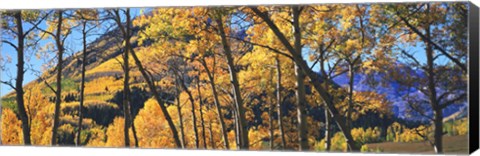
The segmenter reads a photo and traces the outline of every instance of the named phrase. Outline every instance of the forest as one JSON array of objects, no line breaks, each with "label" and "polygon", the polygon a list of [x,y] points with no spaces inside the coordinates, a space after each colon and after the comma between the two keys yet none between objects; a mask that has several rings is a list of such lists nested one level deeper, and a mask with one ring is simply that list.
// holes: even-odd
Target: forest
[{"label": "forest", "polygon": [[379,3],[249,6],[210,6],[139,8],[55,9],[41,10],[1,10],[1,53],[0,57],[1,79],[1,145],[104,147],[199,149],[230,150],[262,150],[414,153],[468,153],[467,83],[468,79],[468,4],[463,2],[437,2],[433,3]]}]

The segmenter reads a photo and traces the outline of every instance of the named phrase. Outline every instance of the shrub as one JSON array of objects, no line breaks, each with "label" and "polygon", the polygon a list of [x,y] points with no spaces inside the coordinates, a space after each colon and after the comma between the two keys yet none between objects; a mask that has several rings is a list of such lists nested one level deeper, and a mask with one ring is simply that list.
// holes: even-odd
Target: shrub
[{"label": "shrub", "polygon": [[347,145],[346,140],[344,136],[341,132],[336,132],[338,133],[335,133],[331,140],[331,151],[341,151],[346,152],[347,150]]},{"label": "shrub", "polygon": [[458,135],[464,135],[468,134],[468,122],[467,118],[463,118],[463,119],[456,121],[459,122],[455,124],[454,128]]},{"label": "shrub", "polygon": [[325,139],[321,139],[318,143],[318,141],[314,143],[313,149],[316,151],[325,151]]},{"label": "shrub", "polygon": [[429,135],[432,135],[432,130],[433,130],[431,126],[425,126],[421,125],[417,127],[413,128],[408,128],[403,125],[400,125],[400,124],[396,122],[387,128],[387,136],[386,140],[388,141],[397,142],[414,142],[425,141],[425,138],[422,137],[432,137]]},{"label": "shrub", "polygon": [[373,143],[381,141],[381,136],[380,138],[381,132],[380,128],[376,127],[372,129],[371,127],[370,127],[365,130],[364,129],[360,127],[361,128],[354,128],[351,130],[351,134],[354,140],[355,141],[363,144],[368,143]]},{"label": "shrub", "polygon": [[360,151],[363,152],[372,152],[379,153],[384,152],[384,150],[378,147],[376,148],[370,148],[366,145],[362,145]]},{"label": "shrub", "polygon": [[[82,130],[82,140],[85,140],[86,144],[86,146],[91,147],[101,147],[105,146],[106,138],[105,131],[106,130],[98,127],[94,127],[94,128],[86,130],[85,130],[86,132],[84,133]],[[85,133],[85,139],[83,135],[83,133],[84,135]]]}]

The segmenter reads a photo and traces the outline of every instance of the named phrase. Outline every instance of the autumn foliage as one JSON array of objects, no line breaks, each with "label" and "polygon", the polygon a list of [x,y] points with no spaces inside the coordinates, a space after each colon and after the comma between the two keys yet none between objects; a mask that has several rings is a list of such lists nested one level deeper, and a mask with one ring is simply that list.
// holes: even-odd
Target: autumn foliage
[{"label": "autumn foliage", "polygon": [[[466,85],[468,74],[463,68],[466,63],[466,49],[461,48],[465,43],[466,27],[453,24],[461,21],[467,6],[463,2],[444,3],[380,4],[341,4],[290,6],[183,7],[175,7],[131,10],[127,8],[81,10],[69,9],[56,12],[49,10],[25,13],[19,18],[19,14],[10,14],[1,20],[13,31],[17,31],[15,18],[32,27],[25,41],[27,48],[38,50],[37,57],[60,58],[57,62],[44,62],[45,69],[38,71],[37,79],[21,87],[25,91],[20,99],[18,90],[2,97],[1,143],[7,145],[22,145],[27,135],[33,145],[71,145],[93,147],[163,148],[252,150],[349,151],[380,152],[384,149],[369,149],[368,144],[388,142],[399,143],[425,142],[431,144],[438,154],[443,152],[441,141],[442,136],[468,136],[468,119],[459,112],[450,117],[440,115],[443,111],[466,103]],[[83,33],[82,51],[69,55],[62,53],[66,43],[81,44],[69,39],[77,33]],[[8,33],[5,39],[12,46],[18,46],[16,34]],[[12,82],[3,78],[1,82],[15,89]],[[62,66],[63,74],[54,69]],[[87,38],[97,38],[87,44]],[[43,41],[31,43],[34,38]],[[31,14],[46,18],[33,18]],[[23,98],[25,109],[19,102]]]}]

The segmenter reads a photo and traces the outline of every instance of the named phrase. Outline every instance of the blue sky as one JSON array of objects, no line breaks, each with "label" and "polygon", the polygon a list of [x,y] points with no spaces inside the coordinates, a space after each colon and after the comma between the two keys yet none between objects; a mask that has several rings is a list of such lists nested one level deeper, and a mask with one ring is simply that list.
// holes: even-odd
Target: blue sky
[{"label": "blue sky", "polygon": [[[30,68],[30,70],[27,70],[24,77],[24,85],[36,79],[38,73],[35,72],[42,71],[42,66],[47,62],[52,60],[55,55],[55,52],[49,52],[47,57],[43,57],[37,58],[33,53],[38,51],[39,48],[45,46],[48,42],[53,43],[53,39],[48,39],[44,40],[40,40],[38,48],[28,50],[26,53],[25,58],[26,63],[25,68]],[[6,81],[10,80],[14,85],[15,81],[14,78],[16,77],[16,73],[17,53],[14,48],[4,43],[1,48],[1,57],[10,57],[12,62],[6,64],[6,71],[2,71],[1,76],[2,81]],[[64,58],[70,56],[75,52],[80,51],[82,46],[80,42],[82,37],[80,31],[76,30],[66,39],[66,45],[67,49]],[[2,83],[0,87],[1,87],[1,96],[13,91],[12,88]],[[42,28],[46,28],[47,26],[45,22],[39,25]],[[96,37],[89,37],[88,40],[91,41]],[[26,28],[24,28],[25,30],[31,26],[24,24]],[[13,42],[14,43],[18,42],[15,39]],[[26,60],[31,59],[28,61]]]},{"label": "blue sky", "polygon": [[[11,79],[13,84],[15,83],[16,71],[17,54],[14,48],[6,44],[1,44],[0,53],[1,51],[1,57],[10,57],[12,62],[5,64],[6,71],[1,71],[0,75],[2,81],[7,81]],[[82,37],[80,29],[75,29],[70,36],[69,35],[66,41],[66,45],[67,49],[65,53],[64,58],[71,56],[74,53],[82,50],[82,46],[81,41]],[[51,60],[55,56],[54,52],[50,52],[49,57],[38,58],[34,55],[31,55],[25,60],[30,59],[27,63],[31,65],[31,69],[38,71],[42,69],[43,64],[45,64],[46,60]],[[24,79],[24,85],[38,78],[36,73],[29,69],[25,74]],[[1,83],[0,86],[0,96],[3,96],[13,91],[13,89],[5,84]],[[131,12],[132,18],[140,14],[140,8],[131,8]],[[39,47],[42,47],[46,44],[54,41],[50,39],[40,41]],[[98,35],[87,37],[87,42],[91,42],[98,37]],[[42,22],[39,27],[46,28],[47,26],[45,22]],[[31,27],[29,24],[24,24],[24,29],[27,29]],[[18,41],[14,40],[10,42],[16,43]],[[32,54],[32,51],[27,52]],[[102,32],[96,32],[100,34]],[[2,38],[4,37],[2,34]],[[27,68],[27,66],[24,67]]]}]

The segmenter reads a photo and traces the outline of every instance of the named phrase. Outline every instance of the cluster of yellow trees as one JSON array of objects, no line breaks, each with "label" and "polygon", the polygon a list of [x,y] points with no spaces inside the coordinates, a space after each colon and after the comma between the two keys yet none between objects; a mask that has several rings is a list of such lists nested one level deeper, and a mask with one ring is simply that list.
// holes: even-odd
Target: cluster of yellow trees
[{"label": "cluster of yellow trees", "polygon": [[[51,104],[48,99],[42,98],[43,96],[39,88],[33,88],[33,89],[26,91],[26,95],[25,100],[28,105],[28,113],[30,118],[31,136],[32,144],[39,145],[49,145],[51,133],[52,123],[51,112],[53,112],[53,108]],[[11,109],[7,108],[2,108],[2,144],[11,145],[15,145],[24,144],[23,137],[21,122],[18,118],[16,113],[14,113]]]},{"label": "cluster of yellow trees", "polygon": [[[432,141],[433,137],[433,127],[421,125],[417,127],[412,128],[408,128],[404,125],[397,122],[395,122],[387,128],[386,135],[386,139],[381,137],[382,130],[378,127],[370,128],[356,128],[352,129],[351,133],[355,141],[363,144],[368,143],[376,143],[385,141],[390,142],[402,142],[407,143]],[[458,120],[452,121],[446,123],[446,127],[444,131],[451,136],[463,135],[467,135],[468,131],[468,122],[466,118],[463,118]],[[336,151],[347,151],[347,146],[345,142],[345,137],[339,133],[335,133],[332,139],[332,145],[331,150]],[[325,151],[325,141],[326,140],[322,139],[314,145],[315,150],[321,151]],[[371,152],[382,152],[382,149],[369,149],[367,146],[363,145],[360,151]]]},{"label": "cluster of yellow trees", "polygon": [[[417,127],[409,128],[396,122],[388,127],[386,140],[394,142],[413,142],[433,140],[433,131],[434,127],[421,125]],[[466,117],[458,120],[452,121],[445,123],[444,132],[451,136],[460,135],[466,135],[468,131],[468,126],[466,126],[468,122]]]},{"label": "cluster of yellow trees", "polygon": [[[380,4],[281,6],[269,6],[157,8],[133,18],[130,8],[122,8],[98,10],[61,10],[33,11],[39,18],[23,18],[31,12],[18,11],[7,13],[5,20],[20,42],[4,41],[17,48],[19,62],[23,62],[23,39],[29,40],[19,28],[25,23],[33,27],[27,31],[53,42],[44,48],[56,52],[56,65],[39,77],[37,82],[22,87],[23,73],[19,72],[17,85],[9,84],[15,91],[17,112],[9,108],[3,108],[2,119],[2,144],[99,146],[104,147],[185,148],[258,150],[271,149],[359,151],[363,144],[382,141],[409,142],[422,140],[421,135],[433,135],[434,144],[438,154],[442,152],[441,140],[443,109],[463,99],[463,94],[454,99],[440,98],[435,88],[445,89],[445,97],[453,97],[459,87],[443,86],[436,73],[440,71],[458,71],[459,75],[451,74],[452,79],[463,82],[465,61],[462,49],[453,55],[443,48],[463,44],[461,40],[452,45],[435,43],[439,39],[445,39],[444,31],[460,37],[464,33],[451,25],[466,8],[463,3],[421,3],[415,4]],[[374,79],[377,73],[410,89],[418,82],[428,82],[429,90],[421,89],[425,94],[431,97],[426,105],[437,115],[431,118],[435,126],[430,125],[409,129],[397,123],[390,126],[384,140],[381,136],[381,130],[377,127],[364,129],[355,126],[355,122],[365,115],[376,113],[381,118],[388,118],[392,115],[390,102],[385,94],[357,89],[355,83],[359,72],[372,79],[369,85],[376,86],[390,81]],[[107,42],[87,47],[86,39],[91,30],[102,28],[102,22],[116,27]],[[63,60],[66,42],[72,31],[79,31],[82,36],[83,51]],[[118,112],[106,127],[95,122],[95,118],[102,118],[102,114],[96,114],[90,117],[84,115],[95,109],[106,109]],[[411,47],[420,43],[425,46],[426,60],[420,62],[402,48],[405,44]],[[133,87],[144,89],[150,98],[145,102],[134,101]],[[396,70],[421,68],[428,77],[407,76]],[[342,87],[333,81],[337,76],[346,75],[348,84]],[[74,93],[79,95],[73,102],[63,101],[64,93]],[[434,61],[441,55],[447,57],[449,64],[440,66]],[[324,117],[315,116],[314,110],[323,110]],[[466,129],[454,128],[457,134],[466,134]],[[111,56],[103,61],[91,61],[92,57],[99,60],[107,58],[95,56]],[[98,46],[108,46],[107,50],[95,50]],[[114,97],[121,102],[115,104],[111,102]],[[47,29],[40,26],[43,22],[47,23]],[[142,106],[137,112],[133,109]],[[412,103],[413,110],[418,107]],[[74,70],[76,66],[82,70]]]}]

